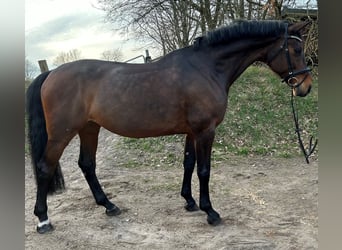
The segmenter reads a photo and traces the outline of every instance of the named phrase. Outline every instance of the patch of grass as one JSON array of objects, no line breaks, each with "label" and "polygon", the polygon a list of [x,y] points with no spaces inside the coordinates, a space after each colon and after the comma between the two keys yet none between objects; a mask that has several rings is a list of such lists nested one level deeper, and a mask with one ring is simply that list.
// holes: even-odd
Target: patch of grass
[{"label": "patch of grass", "polygon": [[[222,145],[232,145],[228,148],[232,153],[240,155],[273,155],[281,157],[297,156],[301,153],[298,145],[297,140],[290,102],[291,90],[286,84],[282,84],[277,76],[267,68],[253,66],[248,68],[238,80],[232,86],[229,93],[227,113],[223,122],[218,126],[216,137]],[[313,135],[317,139],[318,131],[318,98],[317,81],[314,81],[311,93],[305,98],[295,97],[299,116],[299,121],[302,132],[304,143],[308,142],[309,135]]]},{"label": "patch of grass", "polygon": [[179,181],[171,181],[170,183],[166,182],[162,184],[156,184],[151,187],[151,190],[156,191],[169,191],[167,192],[171,191],[178,192],[180,188],[179,185]]},{"label": "patch of grass", "polygon": [[184,140],[184,135],[173,135],[169,136],[150,138],[144,138],[138,139],[123,137],[119,140],[115,146],[121,150],[125,154],[121,159],[117,159],[120,161],[120,165],[128,167],[139,167],[143,165],[159,168],[162,167],[169,167],[176,166],[179,162],[180,157],[182,157],[182,153]]}]

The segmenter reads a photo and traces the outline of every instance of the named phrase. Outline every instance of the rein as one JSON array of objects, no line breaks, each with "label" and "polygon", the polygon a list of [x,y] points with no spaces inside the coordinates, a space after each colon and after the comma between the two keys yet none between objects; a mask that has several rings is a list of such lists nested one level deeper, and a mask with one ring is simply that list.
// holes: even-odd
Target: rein
[{"label": "rein", "polygon": [[291,88],[291,104],[296,130],[299,145],[305,157],[307,164],[309,164],[309,157],[314,151],[317,145],[318,141],[316,138],[314,145],[313,143],[312,145],[313,140],[313,136],[310,137],[309,145],[308,149],[305,149],[303,142],[301,138],[301,134],[300,133],[301,129],[299,127],[298,117],[298,113],[295,108],[295,105],[294,96]]},{"label": "rein", "polygon": [[302,81],[298,82],[296,76],[304,73],[310,72],[311,70],[310,68],[306,68],[298,71],[293,71],[293,66],[292,64],[288,47],[288,39],[295,39],[302,42],[302,39],[296,36],[288,35],[288,25],[286,22],[285,29],[284,42],[277,53],[268,61],[272,61],[283,49],[285,51],[288,67],[288,75],[283,78],[282,82],[285,82],[291,89],[291,104],[294,122],[295,122],[296,133],[298,138],[298,142],[301,149],[305,157],[307,164],[309,164],[309,158],[312,154],[317,146],[318,140],[316,139],[313,145],[313,136],[310,137],[309,145],[307,149],[305,149],[301,136],[301,130],[299,127],[298,116],[298,112],[296,111],[293,90],[301,85],[305,80],[308,74],[304,77]]}]

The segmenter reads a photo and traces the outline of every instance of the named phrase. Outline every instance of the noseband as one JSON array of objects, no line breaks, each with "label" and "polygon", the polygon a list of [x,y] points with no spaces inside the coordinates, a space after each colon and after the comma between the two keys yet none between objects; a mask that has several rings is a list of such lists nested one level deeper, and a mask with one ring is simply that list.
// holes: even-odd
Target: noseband
[{"label": "noseband", "polygon": [[[295,77],[298,75],[312,71],[311,70],[311,69],[307,67],[304,69],[295,71],[293,70],[293,66],[290,55],[288,47],[288,40],[291,39],[295,39],[303,43],[302,39],[297,36],[292,35],[288,35],[288,25],[289,24],[285,23],[285,27],[284,42],[277,53],[276,52],[268,62],[269,63],[275,59],[279,54],[281,52],[284,50],[285,52],[286,57],[288,66],[288,74],[287,76],[283,78],[282,82],[284,82],[293,89],[298,87],[304,82],[308,75],[307,73],[305,77],[304,77],[302,81],[298,82],[298,79]],[[294,79],[295,84],[292,84],[292,83]]]}]

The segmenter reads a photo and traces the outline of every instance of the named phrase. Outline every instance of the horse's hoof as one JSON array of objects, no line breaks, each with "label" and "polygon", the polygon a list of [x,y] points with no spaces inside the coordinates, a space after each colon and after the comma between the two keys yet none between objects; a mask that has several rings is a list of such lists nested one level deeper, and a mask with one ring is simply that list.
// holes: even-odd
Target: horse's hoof
[{"label": "horse's hoof", "polygon": [[41,226],[37,226],[37,232],[41,234],[45,234],[46,233],[51,232],[55,229],[54,228],[51,223],[47,223],[49,224],[45,224]]},{"label": "horse's hoof", "polygon": [[118,207],[114,206],[114,207],[110,209],[106,209],[106,215],[109,216],[116,216],[122,213],[121,212],[121,211]]},{"label": "horse's hoof", "polygon": [[221,222],[222,221],[219,215],[220,214],[214,214],[216,215],[208,216],[207,217],[207,221],[210,225],[215,226],[219,225]]},{"label": "horse's hoof", "polygon": [[187,211],[192,212],[200,210],[199,209],[199,207],[195,204],[197,203],[189,204],[187,203],[184,207]]}]

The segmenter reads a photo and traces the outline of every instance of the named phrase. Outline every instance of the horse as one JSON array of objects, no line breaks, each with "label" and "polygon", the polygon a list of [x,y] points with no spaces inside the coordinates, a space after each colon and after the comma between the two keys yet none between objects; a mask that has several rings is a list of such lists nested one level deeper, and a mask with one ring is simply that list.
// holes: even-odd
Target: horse
[{"label": "horse", "polygon": [[[268,21],[239,21],[216,29],[197,38],[192,45],[171,52],[156,62],[144,64],[134,64],[84,59],[64,64],[53,70],[40,74],[27,89],[26,102],[28,121],[28,133],[32,162],[37,188],[34,212],[39,221],[36,230],[40,233],[46,233],[54,230],[47,213],[47,195],[63,190],[65,186],[59,160],[65,148],[74,136],[78,135],[80,139],[80,150],[78,162],[97,204],[105,207],[105,213],[109,216],[116,216],[122,211],[107,198],[96,175],[96,154],[99,131],[101,127],[121,136],[136,138],[155,137],[176,134],[185,134],[184,158],[183,162],[184,172],[181,193],[186,202],[185,209],[189,211],[203,210],[207,215],[207,222],[214,226],[220,224],[221,220],[219,213],[213,208],[210,198],[208,185],[210,177],[212,144],[214,140],[216,127],[222,122],[227,108],[229,88],[248,66],[257,61],[265,63],[287,84],[291,87],[293,96],[305,97],[310,91],[313,80],[305,61],[302,37],[303,30],[310,22],[289,23],[284,21],[266,20]],[[199,207],[192,195],[191,181],[196,162],[200,188]]]}]

